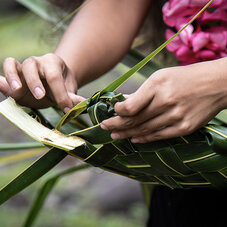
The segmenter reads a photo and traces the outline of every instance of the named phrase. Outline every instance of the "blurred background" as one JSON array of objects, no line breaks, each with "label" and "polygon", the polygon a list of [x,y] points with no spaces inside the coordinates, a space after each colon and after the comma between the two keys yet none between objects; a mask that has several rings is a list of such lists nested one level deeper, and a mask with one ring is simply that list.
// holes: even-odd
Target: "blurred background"
[{"label": "blurred background", "polygon": [[[47,226],[64,227],[78,226],[81,227],[116,227],[120,226],[129,227],[138,227],[145,226],[147,216],[147,212],[140,184],[130,179],[106,172],[97,168],[91,168],[68,176],[60,180],[48,198],[42,211],[34,226],[49,227]],[[2,64],[6,57],[13,57],[21,61],[30,56],[39,56],[53,51],[58,41],[61,36],[61,32],[55,33],[51,33],[53,25],[48,23],[13,0],[0,0],[0,74],[3,75]],[[42,178],[26,189],[2,205],[0,209],[0,225],[6,227],[17,227],[21,226],[38,189],[45,180],[62,170],[76,165],[80,162],[72,157],[68,157]],[[35,159],[28,159],[16,162],[8,162],[7,164],[1,161],[5,156],[17,153],[22,151],[0,151],[0,186],[3,186],[31,163]],[[124,64],[118,64],[115,68],[101,78],[85,86],[79,90],[79,94],[88,97],[109,83],[128,69]],[[33,141],[0,115],[0,143],[7,143],[29,141]],[[134,77],[124,84],[119,91],[126,94],[134,91],[143,81],[142,77],[138,76]],[[5,98],[0,93],[0,102]]]}]

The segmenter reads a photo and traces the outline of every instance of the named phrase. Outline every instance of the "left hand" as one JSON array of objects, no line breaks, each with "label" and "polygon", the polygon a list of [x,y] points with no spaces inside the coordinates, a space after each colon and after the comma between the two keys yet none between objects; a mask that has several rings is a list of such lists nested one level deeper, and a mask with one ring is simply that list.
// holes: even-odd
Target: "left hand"
[{"label": "left hand", "polygon": [[224,64],[219,60],[194,64],[192,65],[175,67],[163,69],[156,72],[148,79],[144,83],[136,92],[130,95],[124,102],[120,102],[115,105],[115,111],[119,115],[110,119],[103,121],[101,125],[103,129],[112,131],[111,135],[113,139],[122,139],[132,137],[132,142],[139,143],[144,143],[186,135],[191,133],[208,123],[218,112],[227,107],[227,100],[226,102],[227,93],[226,84],[227,86],[226,59]]}]

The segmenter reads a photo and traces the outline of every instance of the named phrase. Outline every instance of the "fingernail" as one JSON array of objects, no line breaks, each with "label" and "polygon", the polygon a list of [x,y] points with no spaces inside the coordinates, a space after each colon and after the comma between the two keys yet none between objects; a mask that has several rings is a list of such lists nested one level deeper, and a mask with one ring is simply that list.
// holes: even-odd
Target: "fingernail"
[{"label": "fingernail", "polygon": [[112,133],[111,136],[111,138],[115,140],[120,139],[120,135],[117,133]]},{"label": "fingernail", "polygon": [[101,124],[101,128],[104,130],[110,130],[107,128],[108,127],[103,124]]},{"label": "fingernail", "polygon": [[133,143],[139,143],[141,141],[137,138],[132,138],[131,141]]},{"label": "fingernail", "polygon": [[20,84],[15,80],[13,80],[11,84],[11,86],[12,90],[16,90],[20,88]]},{"label": "fingernail", "polygon": [[45,94],[44,93],[41,88],[37,87],[34,89],[35,98],[38,99],[40,99],[44,97]]},{"label": "fingernail", "polygon": [[64,109],[65,114],[66,113],[70,111],[70,109],[71,108],[67,107],[65,108]]}]

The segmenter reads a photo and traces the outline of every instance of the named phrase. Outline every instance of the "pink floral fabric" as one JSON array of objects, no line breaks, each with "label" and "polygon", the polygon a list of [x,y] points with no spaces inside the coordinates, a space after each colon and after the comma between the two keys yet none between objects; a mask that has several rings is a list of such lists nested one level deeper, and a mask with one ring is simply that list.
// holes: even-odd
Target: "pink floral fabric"
[{"label": "pink floral fabric", "polygon": [[[227,0],[214,0],[207,10],[200,15],[193,24],[188,26],[183,32],[170,43],[167,47],[168,50],[174,52],[176,57],[183,65],[203,61],[209,60],[216,59],[227,56]],[[169,39],[172,35],[186,24],[205,4],[209,2],[209,0],[169,0],[163,7],[163,15],[164,21],[171,29],[166,29],[166,38]]]}]

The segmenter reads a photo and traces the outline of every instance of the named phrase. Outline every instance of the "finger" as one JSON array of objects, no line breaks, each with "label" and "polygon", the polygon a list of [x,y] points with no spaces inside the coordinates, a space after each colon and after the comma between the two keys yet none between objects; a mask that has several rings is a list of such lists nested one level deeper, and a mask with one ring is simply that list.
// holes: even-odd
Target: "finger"
[{"label": "finger", "polygon": [[144,122],[145,122],[149,119],[155,118],[157,116],[162,113],[163,113],[167,112],[168,106],[164,105],[160,105],[160,103],[155,100],[155,97],[154,99],[148,106],[148,107],[144,109],[136,115],[127,117],[117,116],[106,120],[101,123],[101,127],[105,130],[119,130],[128,129],[140,125]]},{"label": "finger", "polygon": [[0,92],[4,94],[2,95],[9,96],[10,94],[10,89],[11,91],[9,84],[7,82],[5,77],[1,76],[0,77]]},{"label": "finger", "polygon": [[31,57],[27,59],[22,63],[22,72],[27,85],[29,89],[35,98],[39,100],[40,99],[42,99],[45,95],[46,92],[44,87],[41,81],[39,73],[38,65],[36,60],[32,57]]},{"label": "finger", "polygon": [[67,90],[65,86],[64,79],[62,73],[62,69],[59,64],[57,67],[56,64],[48,64],[48,67],[45,67],[44,70],[44,74],[49,87],[51,91],[56,102],[59,106],[64,112],[68,112],[73,106],[73,103],[68,94]]},{"label": "finger", "polygon": [[144,84],[134,93],[128,96],[126,100],[122,102],[119,102],[115,104],[115,111],[118,115],[123,116],[133,116],[135,115],[149,104],[152,100],[154,95],[154,91],[150,89],[149,88],[146,84]]},{"label": "finger", "polygon": [[130,95],[126,94],[123,94],[124,98],[127,99],[128,99]]},{"label": "finger", "polygon": [[147,121],[132,128],[121,130],[123,131],[113,131],[111,135],[112,138],[115,139],[121,139],[143,135],[148,134],[152,132],[154,132],[160,129],[160,128],[164,128],[168,126],[173,124],[178,121],[177,116],[170,116],[172,115],[168,112],[154,118]]},{"label": "finger", "polygon": [[16,59],[9,57],[11,58],[6,58],[3,64],[3,70],[7,81],[10,87],[13,91],[16,91],[23,87],[20,79],[18,71],[20,71],[20,64]]},{"label": "finger", "polygon": [[185,135],[183,134],[182,134],[177,125],[173,125],[168,127],[167,127],[155,132],[142,136],[133,137],[131,140],[133,143],[146,143],[161,140],[173,138]]},{"label": "finger", "polygon": [[69,96],[73,103],[74,104],[76,104],[81,102],[85,100],[85,98],[83,97],[70,92],[68,92],[68,96]]}]

